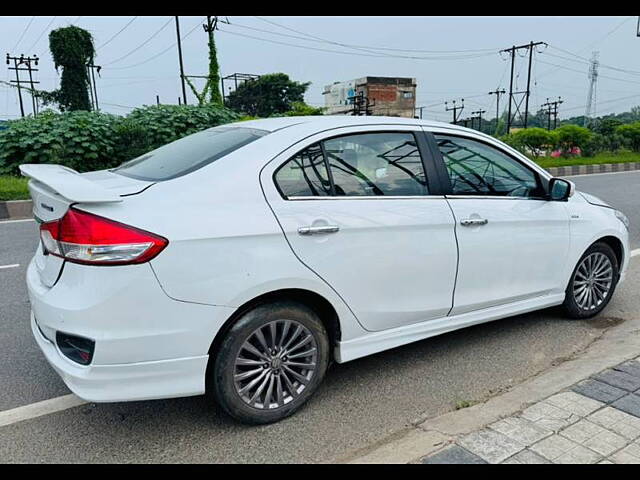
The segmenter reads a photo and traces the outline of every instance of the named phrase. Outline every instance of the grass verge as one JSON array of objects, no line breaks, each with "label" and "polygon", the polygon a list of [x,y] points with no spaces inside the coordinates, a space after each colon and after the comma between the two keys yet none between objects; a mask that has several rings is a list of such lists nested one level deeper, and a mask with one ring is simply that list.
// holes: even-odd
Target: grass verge
[{"label": "grass verge", "polygon": [[26,200],[30,198],[27,186],[28,179],[24,177],[8,176],[0,176],[0,201],[15,200]]}]

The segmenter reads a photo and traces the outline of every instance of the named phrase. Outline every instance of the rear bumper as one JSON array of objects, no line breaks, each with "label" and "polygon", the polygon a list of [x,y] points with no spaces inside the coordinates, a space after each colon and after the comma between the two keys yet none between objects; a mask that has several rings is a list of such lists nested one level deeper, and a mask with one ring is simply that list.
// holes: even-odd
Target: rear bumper
[{"label": "rear bumper", "polygon": [[[56,285],[50,288],[41,283],[34,260],[27,269],[27,286],[32,309],[31,326],[34,337],[49,362],[71,390],[83,399],[99,402],[141,400],[196,395],[204,393],[209,347],[219,329],[234,309],[226,307],[195,304],[173,300],[164,293],[148,264],[118,267],[94,267],[67,263]],[[58,331],[95,340],[95,350],[91,365],[83,366],[65,357],[54,342]]]},{"label": "rear bumper", "polygon": [[207,355],[196,357],[116,365],[97,365],[81,366],[63,356],[55,344],[44,337],[38,329],[33,312],[31,318],[31,326],[34,338],[50,364],[63,380],[69,389],[79,397],[91,402],[109,402],[143,400],[189,396],[202,394],[205,390],[205,373],[208,359]]}]

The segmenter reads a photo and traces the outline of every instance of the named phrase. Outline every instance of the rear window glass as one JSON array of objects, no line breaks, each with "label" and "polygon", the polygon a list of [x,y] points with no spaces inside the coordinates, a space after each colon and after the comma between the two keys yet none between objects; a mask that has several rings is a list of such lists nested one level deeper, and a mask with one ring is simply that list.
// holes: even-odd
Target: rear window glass
[{"label": "rear window glass", "polygon": [[112,170],[114,172],[132,178],[149,181],[160,181],[172,179],[195,171],[268,134],[268,131],[241,127],[217,127],[196,133],[180,139],[151,151],[129,161]]}]

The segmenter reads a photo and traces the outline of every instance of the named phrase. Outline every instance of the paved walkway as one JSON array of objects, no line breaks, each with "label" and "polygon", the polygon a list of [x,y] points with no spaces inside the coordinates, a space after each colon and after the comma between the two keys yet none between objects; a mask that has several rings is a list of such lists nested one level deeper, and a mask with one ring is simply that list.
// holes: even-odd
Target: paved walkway
[{"label": "paved walkway", "polygon": [[420,459],[420,463],[514,463],[525,464],[548,463],[597,463],[640,464],[640,356],[634,360],[627,361],[592,376],[561,392],[555,394],[524,409],[509,417],[500,419],[479,430],[441,442],[442,448]]}]

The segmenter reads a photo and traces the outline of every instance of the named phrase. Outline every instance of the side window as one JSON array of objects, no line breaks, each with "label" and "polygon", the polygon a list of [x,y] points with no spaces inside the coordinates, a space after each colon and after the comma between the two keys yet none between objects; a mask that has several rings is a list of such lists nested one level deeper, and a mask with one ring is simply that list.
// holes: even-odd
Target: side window
[{"label": "side window", "polygon": [[330,184],[327,173],[326,166],[322,151],[319,144],[314,144],[296,155],[279,168],[275,175],[275,180],[282,193],[285,197],[306,196],[326,196],[330,195]]},{"label": "side window", "polygon": [[532,197],[542,197],[544,193],[537,174],[516,160],[501,151],[483,143],[466,138],[435,134],[438,147],[441,153],[449,175],[454,195],[474,195]]},{"label": "side window", "polygon": [[326,140],[324,145],[335,188],[335,194],[339,196],[416,196],[428,194],[427,183],[420,155],[415,138],[411,133],[390,133],[368,133],[348,135]]}]

